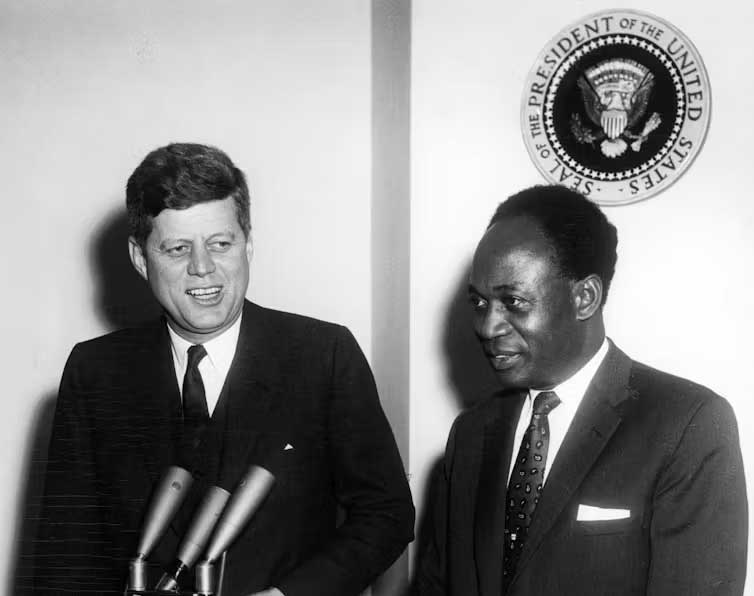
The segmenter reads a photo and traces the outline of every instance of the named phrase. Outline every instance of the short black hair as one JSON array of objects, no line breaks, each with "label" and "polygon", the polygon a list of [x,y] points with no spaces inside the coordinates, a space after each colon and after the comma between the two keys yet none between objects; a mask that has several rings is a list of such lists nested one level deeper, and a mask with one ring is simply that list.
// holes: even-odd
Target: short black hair
[{"label": "short black hair", "polygon": [[224,152],[212,146],[190,143],[173,143],[150,152],[129,177],[126,188],[126,204],[130,233],[140,245],[144,245],[152,229],[152,219],[165,209],[186,209],[200,203],[233,198],[236,208],[238,222],[247,238],[250,232],[249,193],[244,174],[238,169]]},{"label": "short black hair", "polygon": [[518,192],[499,205],[488,225],[488,229],[501,220],[519,216],[533,219],[547,239],[551,242],[561,273],[569,279],[580,280],[591,274],[599,275],[603,283],[602,305],[604,305],[614,273],[617,259],[617,231],[597,205],[578,192],[561,185],[537,185]]}]

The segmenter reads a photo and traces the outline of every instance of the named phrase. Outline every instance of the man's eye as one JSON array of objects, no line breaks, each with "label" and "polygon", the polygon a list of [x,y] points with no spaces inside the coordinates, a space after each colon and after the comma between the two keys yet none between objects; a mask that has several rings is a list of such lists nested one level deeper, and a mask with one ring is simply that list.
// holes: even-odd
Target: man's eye
[{"label": "man's eye", "polygon": [[471,294],[468,298],[469,302],[474,309],[480,309],[486,307],[486,301],[477,295]]},{"label": "man's eye", "polygon": [[214,241],[210,243],[210,247],[213,251],[220,252],[224,252],[228,250],[232,246],[232,242],[228,241]]},{"label": "man's eye", "polygon": [[166,253],[171,256],[176,257],[184,255],[189,252],[189,245],[178,245],[166,249]]},{"label": "man's eye", "polygon": [[504,305],[509,308],[517,309],[523,307],[525,303],[521,298],[514,296],[508,296],[501,299]]}]

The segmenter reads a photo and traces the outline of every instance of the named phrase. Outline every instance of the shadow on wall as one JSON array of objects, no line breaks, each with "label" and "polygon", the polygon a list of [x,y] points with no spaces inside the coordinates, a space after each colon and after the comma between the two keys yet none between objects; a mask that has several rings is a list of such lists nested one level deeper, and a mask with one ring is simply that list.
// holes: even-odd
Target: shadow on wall
[{"label": "shadow on wall", "polygon": [[[472,312],[468,299],[468,281],[470,261],[459,277],[447,307],[444,322],[443,349],[448,380],[452,386],[456,405],[463,410],[500,391],[501,387],[491,367],[485,359],[472,325]],[[434,522],[432,514],[443,469],[443,459],[440,455],[431,466],[424,492],[424,502],[416,505],[420,515],[417,523],[413,570],[414,574],[408,594],[415,594],[417,589],[416,581],[422,556],[430,546],[434,529]]]},{"label": "shadow on wall", "polygon": [[[120,208],[104,218],[100,227],[93,232],[90,248],[92,277],[96,292],[94,303],[97,314],[104,329],[110,330],[137,325],[160,315],[160,308],[147,285],[135,271],[130,262],[127,249],[128,227],[124,209]],[[13,573],[9,574],[7,595],[22,596],[31,593],[31,569],[32,541],[35,536],[46,468],[47,450],[51,433],[56,397],[56,392],[49,392],[40,399],[33,421],[25,452],[23,474],[19,484],[22,497],[17,515],[16,552],[11,555],[14,563]]]},{"label": "shadow on wall", "polygon": [[52,391],[42,396],[34,413],[31,428],[25,448],[26,457],[19,486],[19,510],[16,516],[16,552],[11,554],[12,573],[9,574],[6,593],[21,596],[31,593],[32,566],[31,561],[33,538],[36,532],[46,466],[47,448],[51,432],[56,396]]},{"label": "shadow on wall", "polygon": [[444,323],[443,350],[445,356],[448,378],[453,388],[457,405],[462,409],[468,408],[479,401],[499,391],[501,387],[490,365],[485,359],[480,345],[472,327],[472,311],[468,299],[468,281],[470,266],[470,260],[455,285],[455,290],[447,309]]},{"label": "shadow on wall", "polygon": [[98,315],[103,325],[109,330],[136,326],[159,316],[161,311],[147,283],[140,277],[131,264],[128,252],[128,225],[125,211],[121,206],[109,215],[103,222],[102,226],[94,233],[90,247],[92,274],[97,293],[95,303]]},{"label": "shadow on wall", "polygon": [[413,552],[413,574],[408,589],[403,596],[414,596],[419,594],[419,588],[418,581],[421,570],[420,565],[426,552],[431,547],[434,530],[434,518],[433,513],[436,506],[436,501],[443,472],[443,459],[440,455],[430,467],[424,492],[424,502],[416,509],[419,514],[416,525],[416,534]]}]

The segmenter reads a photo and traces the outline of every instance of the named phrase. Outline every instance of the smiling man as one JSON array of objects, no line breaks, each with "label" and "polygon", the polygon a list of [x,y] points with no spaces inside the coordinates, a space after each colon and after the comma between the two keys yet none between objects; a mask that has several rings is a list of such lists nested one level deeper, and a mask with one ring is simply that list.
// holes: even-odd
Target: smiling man
[{"label": "smiling man", "polygon": [[748,521],[744,476],[735,417],[728,403],[708,389],[631,360],[605,336],[603,312],[616,262],[617,231],[595,204],[562,186],[537,186],[518,193],[499,206],[475,252],[468,291],[476,332],[484,353],[500,380],[502,391],[459,416],[451,431],[442,468],[434,494],[433,536],[419,563],[418,592],[423,596],[518,596],[741,595],[745,577]]},{"label": "smiling man", "polygon": [[186,210],[165,209],[153,220],[151,233],[145,238],[132,236],[129,241],[130,256],[135,268],[150,285],[153,293],[165,310],[169,326],[183,338],[194,343],[204,343],[220,335],[231,327],[240,317],[249,280],[249,263],[251,255],[251,241],[248,230],[244,230],[237,215],[238,208],[231,197],[198,204]]},{"label": "smiling man", "polygon": [[[413,535],[413,507],[401,460],[380,403],[368,364],[350,332],[341,326],[258,306],[246,300],[251,252],[248,189],[242,172],[217,148],[193,144],[172,144],[149,153],[127,183],[126,202],[131,235],[128,248],[134,267],[148,283],[164,311],[164,317],[141,328],[122,330],[75,346],[65,368],[58,396],[36,552],[35,594],[124,594],[130,559],[134,558],[149,500],[164,471],[173,464],[185,468],[195,478],[187,500],[149,556],[149,588],[154,587],[163,570],[177,571],[174,557],[199,502],[213,484],[232,491],[251,464],[267,465],[275,475],[274,487],[249,524],[228,550],[222,573],[222,593],[228,596],[266,595],[305,596],[357,595],[398,557]],[[184,573],[180,585],[191,594],[193,573]]]}]

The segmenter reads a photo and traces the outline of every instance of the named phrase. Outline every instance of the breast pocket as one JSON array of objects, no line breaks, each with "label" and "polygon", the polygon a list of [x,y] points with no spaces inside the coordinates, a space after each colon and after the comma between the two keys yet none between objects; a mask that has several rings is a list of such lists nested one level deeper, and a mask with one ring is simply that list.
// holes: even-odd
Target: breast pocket
[{"label": "breast pocket", "polygon": [[572,529],[575,533],[585,535],[598,535],[623,534],[640,530],[641,520],[640,512],[636,508],[596,506],[581,504],[576,508]]},{"label": "breast pocket", "polygon": [[631,532],[637,525],[635,521],[630,518],[625,519],[601,520],[593,520],[587,521],[579,520],[575,521],[575,525],[574,529],[577,534],[592,535],[625,534]]}]

